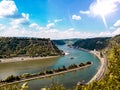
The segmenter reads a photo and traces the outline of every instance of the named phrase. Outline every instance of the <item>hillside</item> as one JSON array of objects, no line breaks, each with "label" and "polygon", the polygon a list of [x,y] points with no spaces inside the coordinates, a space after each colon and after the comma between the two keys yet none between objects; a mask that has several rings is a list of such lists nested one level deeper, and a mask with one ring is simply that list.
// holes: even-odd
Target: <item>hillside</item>
[{"label": "hillside", "polygon": [[89,85],[82,87],[84,88],[79,87],[80,89],[81,90],[99,90],[97,89],[102,90],[114,90],[112,89],[116,90],[120,90],[120,35],[118,35],[109,39],[109,47],[108,47],[106,52],[108,60],[108,69],[104,78],[104,79],[101,80],[96,82],[90,83]]},{"label": "hillside", "polygon": [[35,57],[39,56],[43,57],[41,56],[49,56],[60,55],[62,54],[62,50],[61,52],[50,39],[46,39],[34,38],[25,38],[9,37],[1,37],[0,40],[0,58],[7,58],[11,57],[26,56]]},{"label": "hillside", "polygon": [[109,45],[107,46],[111,47],[115,45],[120,45],[120,35],[118,35],[109,39]]},{"label": "hillside", "polygon": [[92,50],[96,49],[97,50],[103,49],[108,46],[108,43],[110,38],[91,38],[87,39],[81,39],[75,42],[73,45],[75,48],[83,48],[87,49]]},{"label": "hillside", "polygon": [[[56,83],[53,82],[51,85],[50,87],[49,85],[49,90],[120,90],[120,35],[116,36],[111,38],[109,38],[108,42],[109,48],[106,49],[106,53],[108,60],[108,70],[106,71],[105,78],[104,76],[102,80],[93,82],[88,85],[77,85],[72,87],[74,88],[68,89],[63,86],[63,85]],[[4,88],[7,90],[11,90],[15,88],[16,87],[20,89],[21,88],[15,85],[11,85],[9,86],[0,87],[1,90]],[[111,48],[110,46],[111,44]],[[9,88],[11,89],[8,89]]]},{"label": "hillside", "polygon": [[64,44],[70,45],[74,43],[78,40],[80,39],[61,39],[59,40],[52,40],[54,44],[59,45],[66,45]]},{"label": "hillside", "polygon": [[54,44],[59,45],[65,45],[65,44],[64,40],[52,40]]},{"label": "hillside", "polygon": [[[106,50],[105,49],[106,53],[108,62],[108,70],[107,70],[105,75],[102,80],[93,82],[87,85],[76,85],[74,89],[69,89],[72,90],[120,90],[120,35],[118,35],[116,36],[111,38],[105,39],[102,40],[106,42],[107,39],[107,44],[105,45],[108,45]],[[68,90],[63,86],[58,84],[54,84],[50,86],[49,89],[51,90],[55,89],[53,90]],[[86,42],[85,42],[87,45],[87,40],[88,40],[89,44],[91,40],[91,44],[94,40],[94,42],[98,40],[100,40],[95,38],[93,39],[89,39],[85,40]],[[94,43],[96,47],[97,44]]]},{"label": "hillside", "polygon": [[[120,43],[119,45],[113,44],[115,45],[111,47],[113,48],[108,48],[107,52],[106,53],[108,60],[108,64],[109,62],[108,66],[108,70],[106,72],[105,76],[102,80],[93,82],[87,85],[78,85],[72,87],[74,88],[68,89],[61,84],[60,84],[53,82],[51,83],[53,84],[50,84],[49,88],[45,89],[48,90],[120,90],[120,60],[119,62],[120,58]],[[16,88],[18,88],[18,90],[21,89],[18,85],[17,87],[15,83],[14,85],[4,86],[5,87],[0,87],[0,90],[4,90],[2,89],[5,88],[5,90],[12,90]],[[113,37],[114,39],[117,37]],[[29,87],[31,86],[27,86],[25,87]]]}]

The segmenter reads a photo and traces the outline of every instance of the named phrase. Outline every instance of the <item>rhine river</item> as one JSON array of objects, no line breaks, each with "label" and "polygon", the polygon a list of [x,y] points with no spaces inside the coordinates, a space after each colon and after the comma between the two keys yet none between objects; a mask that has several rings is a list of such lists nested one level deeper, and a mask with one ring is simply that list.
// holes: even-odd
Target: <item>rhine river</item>
[{"label": "rhine river", "polygon": [[9,76],[12,75],[22,75],[24,73],[37,73],[41,71],[43,71],[49,69],[55,69],[64,65],[67,67],[68,66],[72,64],[79,64],[83,62],[83,63],[89,61],[93,62],[93,64],[89,67],[76,71],[63,74],[47,78],[40,79],[29,81],[28,80],[28,84],[30,88],[30,89],[35,90],[40,90],[40,88],[45,87],[46,87],[50,86],[52,81],[54,81],[56,83],[62,84],[64,86],[68,88],[71,88],[76,85],[78,81],[82,81],[87,82],[95,75],[100,66],[100,62],[97,57],[87,52],[71,48],[70,48],[65,45],[63,46],[57,46],[65,52],[70,53],[67,55],[56,58],[46,59],[42,60],[28,61],[18,62],[4,63],[0,64],[0,79],[4,79]]}]

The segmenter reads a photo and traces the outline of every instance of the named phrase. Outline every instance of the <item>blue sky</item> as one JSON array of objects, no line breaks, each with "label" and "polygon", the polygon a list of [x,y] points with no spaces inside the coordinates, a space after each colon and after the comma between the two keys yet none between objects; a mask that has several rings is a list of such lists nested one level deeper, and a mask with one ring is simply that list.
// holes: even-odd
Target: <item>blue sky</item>
[{"label": "blue sky", "polygon": [[120,34],[120,0],[33,0],[0,0],[0,36],[7,36],[26,37],[33,37],[48,38],[55,39],[74,38],[84,38],[113,36],[119,34]]}]

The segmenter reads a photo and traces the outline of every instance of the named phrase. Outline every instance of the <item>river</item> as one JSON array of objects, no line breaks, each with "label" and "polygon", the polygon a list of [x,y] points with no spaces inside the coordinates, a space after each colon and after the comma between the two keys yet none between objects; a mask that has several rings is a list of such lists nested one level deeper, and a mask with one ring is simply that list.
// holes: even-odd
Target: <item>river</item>
[{"label": "river", "polygon": [[[61,46],[57,46],[61,49],[70,54],[64,56],[60,56],[62,57],[48,59],[42,60],[29,61],[17,62],[6,63],[0,64],[0,79],[4,79],[9,76],[12,75],[22,75],[24,73],[35,73],[46,70],[47,69],[55,69],[64,65],[67,67],[68,66],[71,64],[80,64],[82,62],[92,61],[94,63],[91,66],[77,71],[67,73],[60,75],[54,76],[50,78],[39,79],[30,81],[28,81],[28,84],[32,90],[40,90],[40,88],[49,86],[51,83],[53,81],[57,83],[62,84],[66,87],[69,88],[71,88],[76,85],[77,82],[80,81],[85,80],[83,81],[88,82],[95,74],[99,68],[100,66],[100,60],[99,62],[98,58],[91,54],[90,53],[75,49],[67,47],[68,46],[65,45]],[[73,57],[73,59],[70,58]]]}]

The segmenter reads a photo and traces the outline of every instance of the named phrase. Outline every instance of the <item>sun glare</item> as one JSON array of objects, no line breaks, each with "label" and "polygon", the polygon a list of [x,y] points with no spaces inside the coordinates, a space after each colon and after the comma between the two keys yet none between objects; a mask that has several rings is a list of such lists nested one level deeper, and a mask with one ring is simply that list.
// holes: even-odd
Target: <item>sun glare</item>
[{"label": "sun glare", "polygon": [[[106,0],[102,1],[104,0],[96,0],[98,1],[94,3],[91,7],[92,13],[94,13],[96,15],[102,15],[106,16],[106,15],[111,13],[115,11],[116,9],[116,4],[114,3],[110,0],[108,1],[109,0],[104,1]],[[115,0],[113,0],[113,1],[114,1]]]},{"label": "sun glare", "polygon": [[116,4],[117,0],[98,0],[90,6],[90,9],[93,14],[93,15],[97,16],[101,16],[101,17],[106,28],[107,30],[108,28],[107,23],[105,19],[105,15],[106,16],[111,13],[116,11],[117,9],[117,2]]}]

